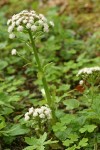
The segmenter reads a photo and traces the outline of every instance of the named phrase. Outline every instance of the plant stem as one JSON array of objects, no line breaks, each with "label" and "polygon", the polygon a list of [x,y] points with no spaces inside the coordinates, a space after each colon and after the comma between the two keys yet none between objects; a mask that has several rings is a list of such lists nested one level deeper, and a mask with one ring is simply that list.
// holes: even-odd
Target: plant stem
[{"label": "plant stem", "polygon": [[94,146],[94,150],[98,150],[97,140],[96,133],[95,133]]},{"label": "plant stem", "polygon": [[94,146],[94,150],[97,150],[97,143],[95,143]]},{"label": "plant stem", "polygon": [[43,77],[42,78],[43,85],[45,92],[47,100],[47,102],[50,108],[52,108],[52,101],[51,97],[47,83],[44,73],[40,60],[36,49],[35,43],[33,39],[31,31],[29,29],[29,34],[32,46],[34,53],[34,57],[35,55],[36,62],[38,66],[39,72],[42,73]]}]

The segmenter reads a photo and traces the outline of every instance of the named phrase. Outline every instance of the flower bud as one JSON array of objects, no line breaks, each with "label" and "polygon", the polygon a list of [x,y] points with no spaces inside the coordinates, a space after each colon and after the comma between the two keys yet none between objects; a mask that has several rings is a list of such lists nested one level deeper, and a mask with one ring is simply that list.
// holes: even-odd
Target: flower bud
[{"label": "flower bud", "polygon": [[11,53],[12,55],[16,55],[17,52],[16,49],[12,49]]},{"label": "flower bud", "polygon": [[9,38],[12,39],[16,38],[15,37],[15,35],[16,34],[13,33],[9,34]]}]

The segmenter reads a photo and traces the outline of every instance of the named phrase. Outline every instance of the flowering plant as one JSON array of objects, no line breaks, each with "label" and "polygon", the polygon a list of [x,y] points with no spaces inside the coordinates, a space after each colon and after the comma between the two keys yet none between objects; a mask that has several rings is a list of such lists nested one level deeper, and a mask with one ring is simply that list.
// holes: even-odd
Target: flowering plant
[{"label": "flowering plant", "polygon": [[[52,99],[47,83],[45,76],[45,74],[39,58],[37,48],[36,50],[35,39],[36,38],[38,33],[43,32],[41,33],[49,32],[50,27],[54,27],[54,23],[52,21],[48,21],[44,15],[42,14],[36,14],[36,12],[32,10],[32,11],[23,10],[23,11],[20,12],[20,13],[13,15],[11,19],[9,19],[7,23],[8,27],[9,37],[10,39],[14,39],[16,36],[16,32],[23,32],[28,33],[30,40],[31,45],[33,50],[37,65],[38,65],[38,70],[39,72],[42,76],[42,81],[46,96],[47,103],[51,109],[52,111],[52,115],[54,120],[54,107],[53,109],[54,105],[51,103],[53,103]],[[11,55],[16,55],[17,52],[16,49],[13,49],[11,53],[13,54]],[[25,117],[27,118],[26,121],[28,118],[29,116]]]},{"label": "flowering plant", "polygon": [[93,85],[98,82],[99,84],[100,71],[100,67],[98,66],[95,67],[85,68],[84,68],[80,70],[79,71],[77,75],[78,76],[81,78],[83,78],[83,80],[79,83],[81,84],[85,81],[88,83]]}]

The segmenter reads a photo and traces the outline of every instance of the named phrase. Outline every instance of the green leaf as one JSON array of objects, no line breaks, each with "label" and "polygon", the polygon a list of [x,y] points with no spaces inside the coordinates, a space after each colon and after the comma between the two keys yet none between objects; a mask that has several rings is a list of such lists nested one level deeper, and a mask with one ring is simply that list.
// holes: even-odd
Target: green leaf
[{"label": "green leaf", "polygon": [[34,147],[31,147],[38,150],[42,149],[40,150],[44,150],[45,147],[43,146],[50,144],[56,143],[59,141],[51,141],[51,139],[47,141],[46,142],[47,135],[46,131],[43,135],[41,135],[39,139],[38,139],[34,137],[28,138],[30,137],[25,137],[25,142],[30,145]]},{"label": "green leaf", "polygon": [[40,138],[39,140],[41,144],[45,142],[43,141],[45,141],[47,137],[47,133],[45,132]]},{"label": "green leaf", "polygon": [[43,73],[42,72],[38,72],[37,75],[37,76],[40,81],[43,77]]},{"label": "green leaf", "polygon": [[4,117],[0,116],[0,130],[4,128],[6,125]]},{"label": "green leaf", "polygon": [[60,122],[67,125],[71,123],[75,118],[75,116],[71,114],[67,114],[65,115],[59,119],[62,121]]},{"label": "green leaf", "polygon": [[78,145],[78,146],[83,147],[84,147],[88,145],[87,141],[88,143],[88,138],[83,138],[82,141],[81,139]]},{"label": "green leaf", "polygon": [[75,143],[74,146],[68,148],[65,150],[75,150],[77,147]]},{"label": "green leaf", "polygon": [[75,99],[69,99],[71,100],[66,100],[62,103],[64,103],[64,105],[66,105],[68,110],[74,109],[79,107],[79,103],[80,105],[79,101],[78,101]]},{"label": "green leaf", "polygon": [[8,63],[6,61],[0,60],[0,70],[5,69],[3,68],[7,67]]},{"label": "green leaf", "polygon": [[51,141],[51,139],[49,140],[44,142],[44,145],[53,144],[59,142],[55,140],[56,141]]},{"label": "green leaf", "polygon": [[27,147],[22,150],[34,150],[35,149],[34,146],[27,146]]},{"label": "green leaf", "polygon": [[70,140],[68,139],[64,141],[63,140],[63,145],[68,147],[69,145],[70,147],[70,144],[74,143]]},{"label": "green leaf", "polygon": [[90,133],[94,131],[94,129],[98,126],[94,125],[84,125],[86,126],[82,126],[84,127],[79,130],[82,134],[83,133],[86,131],[90,132]]},{"label": "green leaf", "polygon": [[52,62],[49,63],[43,66],[43,68],[44,72],[45,72],[47,68],[52,66],[54,63]]},{"label": "green leaf", "polygon": [[79,136],[76,134],[70,134],[68,138],[72,139],[70,140],[73,141],[78,141]]},{"label": "green leaf", "polygon": [[30,130],[26,128],[19,124],[16,124],[14,125],[8,130],[3,133],[5,133],[10,136],[22,135],[28,133]]},{"label": "green leaf", "polygon": [[53,127],[53,131],[55,132],[59,131],[63,131],[67,128],[63,123],[57,122]]},{"label": "green leaf", "polygon": [[29,145],[33,145],[38,143],[36,138],[32,137],[28,138],[30,137],[25,137],[25,142]]},{"label": "green leaf", "polygon": [[70,89],[70,85],[68,84],[62,84],[57,91],[68,91]]},{"label": "green leaf", "polygon": [[9,100],[10,96],[9,96],[6,94],[2,92],[0,94],[0,105],[3,106],[3,105],[11,108],[15,108],[14,107],[10,105]]},{"label": "green leaf", "polygon": [[79,136],[76,134],[71,134],[67,137],[70,139],[68,139],[64,141],[63,140],[63,145],[66,146],[71,146],[69,145],[77,141],[78,141]]}]

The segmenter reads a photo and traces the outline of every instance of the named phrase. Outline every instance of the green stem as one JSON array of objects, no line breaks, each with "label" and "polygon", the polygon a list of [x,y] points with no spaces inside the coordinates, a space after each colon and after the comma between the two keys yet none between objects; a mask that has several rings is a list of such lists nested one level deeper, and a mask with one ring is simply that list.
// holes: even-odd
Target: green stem
[{"label": "green stem", "polygon": [[98,150],[97,140],[96,133],[95,131],[95,135],[94,144],[94,150]]},{"label": "green stem", "polygon": [[50,108],[52,107],[52,101],[51,97],[47,83],[43,70],[39,57],[36,49],[35,43],[33,39],[31,31],[29,29],[29,34],[32,46],[34,53],[34,57],[35,55],[36,62],[38,66],[39,71],[43,74],[42,80],[44,89],[45,91],[46,96],[47,100],[47,102]]},{"label": "green stem", "polygon": [[95,143],[94,146],[94,150],[95,150],[99,149],[97,147],[97,143]]}]

